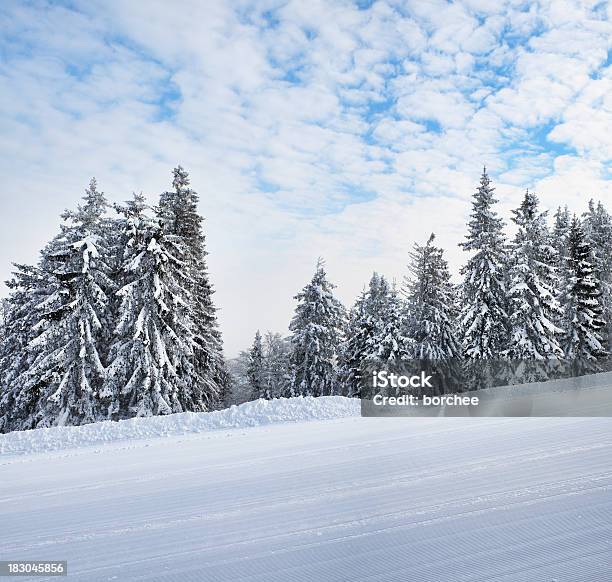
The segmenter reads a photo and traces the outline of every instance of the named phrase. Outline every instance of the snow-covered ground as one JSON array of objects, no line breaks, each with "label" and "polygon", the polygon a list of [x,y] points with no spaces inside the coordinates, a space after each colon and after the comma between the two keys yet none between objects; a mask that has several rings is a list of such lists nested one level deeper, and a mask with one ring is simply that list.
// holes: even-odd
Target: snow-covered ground
[{"label": "snow-covered ground", "polygon": [[16,431],[4,435],[0,434],[0,454],[16,455],[98,445],[112,442],[148,439],[159,437],[177,436],[233,428],[243,428],[288,422],[296,422],[357,416],[361,413],[359,400],[342,397],[297,397],[289,399],[261,400],[249,402],[223,410],[206,413],[186,413],[144,418],[135,418],[118,422],[107,421],[77,426],[58,427],[25,431]]},{"label": "snow-covered ground", "polygon": [[177,415],[173,417],[0,436],[0,559],[68,560],[69,579],[87,582],[146,580],[162,582],[286,581],[509,582],[604,582],[612,577],[612,423],[607,418],[360,418],[357,402],[332,397],[316,404],[307,399],[250,405],[214,415]]}]

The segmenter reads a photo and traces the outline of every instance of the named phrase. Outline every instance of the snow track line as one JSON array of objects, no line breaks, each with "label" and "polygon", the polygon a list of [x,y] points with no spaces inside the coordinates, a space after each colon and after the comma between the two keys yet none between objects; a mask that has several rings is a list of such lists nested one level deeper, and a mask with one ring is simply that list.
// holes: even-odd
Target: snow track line
[{"label": "snow track line", "polygon": [[[562,448],[550,451],[550,447],[536,449],[514,454],[493,456],[469,463],[458,463],[446,466],[439,471],[408,472],[394,476],[393,484],[376,485],[381,488],[424,480],[444,478],[450,470],[455,475],[464,475],[475,472],[510,466],[520,463],[526,463],[579,453],[612,448],[612,440],[599,443]],[[10,503],[24,499],[48,496],[63,496],[70,493],[90,491],[136,483],[163,481],[171,477],[195,475],[205,470],[199,467],[186,469],[162,472],[155,475],[128,477],[121,479],[59,489],[51,488],[15,495],[0,497],[0,503]],[[247,462],[228,463],[207,466],[207,469],[227,469],[261,465],[269,462],[292,458],[294,454],[263,456]],[[322,453],[349,450],[353,447],[336,446],[318,450],[314,452],[304,452],[302,456],[315,456]],[[380,477],[353,481],[351,488],[363,488],[379,482]],[[321,493],[326,494],[344,490],[348,486],[337,486],[325,490]],[[410,438],[405,437],[394,439],[394,445]],[[364,444],[358,444],[353,448],[364,449]],[[373,455],[378,458],[384,456],[384,452]]]},{"label": "snow track line", "polygon": [[[374,536],[394,530],[407,529],[413,529],[425,525],[431,525],[445,520],[432,520],[414,523],[404,526],[394,526],[370,532],[334,538],[302,544],[298,544],[279,550],[243,555],[236,558],[219,561],[199,562],[200,566],[214,566],[233,565],[239,562],[245,562],[266,557],[273,557],[302,550],[349,542],[355,539]],[[176,558],[194,555],[200,555],[205,551],[218,550],[218,547],[202,548],[167,553],[146,559],[125,561],[106,567],[81,570],[79,574],[92,574],[99,571],[124,567],[170,559],[176,563],[180,563]],[[498,579],[519,571],[528,571],[541,568],[542,564],[529,568],[520,569],[513,572],[507,572],[491,577],[478,578],[468,577],[456,577],[457,571],[453,575],[452,582],[458,582],[463,579],[472,582]],[[484,513],[507,510],[509,506],[466,512],[452,517],[453,520]],[[581,557],[592,555],[606,555],[607,549],[595,552],[579,555]],[[573,495],[577,493],[570,493],[560,496],[551,496],[538,501],[550,501],[552,497],[562,497],[568,495]],[[252,580],[251,575],[232,579],[236,580]],[[379,579],[373,576],[360,577],[360,580]],[[268,540],[255,539],[243,543],[247,544]],[[344,557],[338,557],[324,562],[337,561],[345,559]],[[528,549],[527,543],[520,543],[519,547]],[[283,578],[280,580],[297,580],[297,578]],[[235,548],[238,544],[228,544],[228,547]],[[396,579],[400,582],[407,580],[401,577]],[[592,492],[589,489],[577,494]],[[478,556],[479,552],[475,551],[473,557]],[[305,532],[295,531],[295,535]],[[526,556],[528,552],[524,551],[522,555]],[[399,571],[405,574],[405,568]],[[604,490],[611,490],[609,486]],[[389,580],[386,576],[384,580]],[[432,556],[432,560],[436,559]]]},{"label": "snow track line", "polygon": [[[391,512],[319,527],[294,530],[288,534],[266,536],[251,539],[246,542],[229,544],[233,546],[264,541],[316,531],[335,530],[367,525],[390,519],[404,519],[416,516],[424,516],[433,513],[474,506],[479,504],[501,502],[502,505],[464,511],[441,517],[433,517],[413,522],[383,528],[386,532],[390,529],[402,529],[422,526],[446,520],[453,520],[469,515],[503,510],[516,505],[529,505],[546,501],[552,498],[584,494],[599,491],[612,491],[612,472],[599,475],[539,485],[521,489],[509,490],[475,498],[465,498],[460,500],[428,506],[420,506],[408,511]],[[220,515],[202,515],[183,518],[161,520],[156,523],[148,522],[140,525],[84,534],[73,534],[60,539],[54,539],[15,547],[5,546],[5,551],[27,550],[50,546],[60,543],[72,543],[127,534],[135,532],[165,529],[188,523],[224,519],[228,516],[227,512]],[[516,501],[508,501],[533,494],[537,495],[565,487],[574,488],[567,491]],[[607,479],[611,482],[604,485],[580,488],[581,484],[591,483]],[[374,530],[346,537],[350,538],[368,536],[378,533],[383,530]],[[223,546],[200,547],[200,550],[218,549]],[[332,541],[346,539],[342,536]],[[329,539],[320,543],[330,543]]]}]

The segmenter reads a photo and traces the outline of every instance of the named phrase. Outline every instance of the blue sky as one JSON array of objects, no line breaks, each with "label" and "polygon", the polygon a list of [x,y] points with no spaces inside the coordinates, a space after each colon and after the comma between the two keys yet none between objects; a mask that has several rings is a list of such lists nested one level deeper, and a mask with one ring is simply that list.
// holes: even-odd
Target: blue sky
[{"label": "blue sky", "polygon": [[285,331],[293,308],[292,297],[310,276],[318,255],[324,256],[341,299],[351,303],[374,268],[401,282],[410,245],[436,231],[455,269],[466,259],[457,246],[482,165],[486,164],[497,188],[501,211],[507,218],[526,187],[535,190],[549,209],[566,203],[580,213],[591,196],[612,202],[610,160],[612,149],[612,32],[609,2],[395,1],[161,1],[9,2],[0,4],[0,159],[3,215],[0,236],[0,276],[8,277],[11,261],[35,262],[38,249],[57,231],[60,211],[74,205],[93,174],[111,201],[122,201],[141,189],[152,202],[169,185],[171,168],[179,162],[191,172],[193,185],[201,194],[217,302],[229,356],[248,344],[256,328]]}]

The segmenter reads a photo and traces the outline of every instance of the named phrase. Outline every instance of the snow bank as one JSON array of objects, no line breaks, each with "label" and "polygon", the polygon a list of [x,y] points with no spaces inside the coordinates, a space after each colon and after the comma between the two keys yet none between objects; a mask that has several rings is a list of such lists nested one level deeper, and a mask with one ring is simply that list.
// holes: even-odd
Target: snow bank
[{"label": "snow bank", "polygon": [[24,431],[16,431],[0,436],[0,454],[20,455],[95,445],[119,441],[192,434],[224,429],[245,428],[278,423],[333,419],[360,415],[360,400],[336,396],[318,398],[308,397],[283,398],[272,400],[260,400],[249,402],[223,410],[206,413],[181,413],[164,416],[131,419],[117,422],[107,421],[75,427],[56,427]]}]

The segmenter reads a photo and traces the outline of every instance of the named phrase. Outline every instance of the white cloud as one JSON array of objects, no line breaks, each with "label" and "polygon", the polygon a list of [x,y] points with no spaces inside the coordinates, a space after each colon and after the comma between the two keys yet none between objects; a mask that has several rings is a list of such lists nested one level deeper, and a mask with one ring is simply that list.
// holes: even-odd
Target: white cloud
[{"label": "white cloud", "polygon": [[612,180],[605,178],[605,167],[596,160],[590,160],[582,157],[565,155],[557,157],[554,163],[554,172],[549,176],[537,182],[535,188],[545,206],[552,210],[558,206],[567,204],[571,210],[579,215],[587,209],[587,201],[592,198],[608,203],[612,200]]},{"label": "white cloud", "polygon": [[229,355],[247,344],[255,328],[285,330],[293,307],[292,297],[310,276],[317,256],[324,255],[343,300],[351,301],[374,269],[400,279],[410,244],[436,230],[456,269],[464,257],[456,245],[463,236],[463,223],[483,162],[493,173],[506,217],[526,186],[536,189],[549,208],[566,202],[579,209],[591,195],[611,198],[609,175],[612,78],[608,56],[612,37],[608,16],[600,4],[593,2],[389,1],[379,0],[365,11],[345,0],[239,2],[182,0],[178,2],[75,1],[75,9],[45,2],[0,7],[0,49],[5,58],[0,64],[0,166],[3,178],[0,270],[6,278],[11,260],[34,261],[38,250],[57,229],[60,211],[75,204],[90,176],[95,175],[112,200],[125,200],[133,190],[143,190],[152,202],[169,183],[169,170],[179,162],[191,170],[193,184],[201,193],[217,301]]}]

